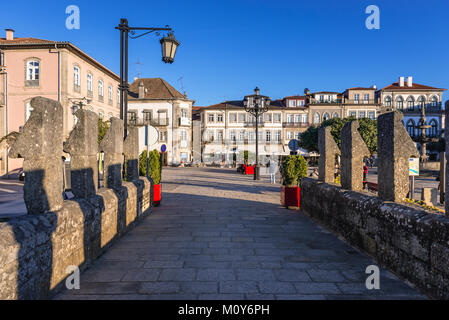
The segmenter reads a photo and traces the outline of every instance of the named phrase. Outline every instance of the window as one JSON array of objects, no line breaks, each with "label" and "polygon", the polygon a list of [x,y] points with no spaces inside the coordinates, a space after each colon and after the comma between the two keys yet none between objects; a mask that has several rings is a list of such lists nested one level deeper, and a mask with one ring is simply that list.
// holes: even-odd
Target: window
[{"label": "window", "polygon": [[294,136],[296,137],[294,138],[299,140],[300,138],[300,134],[302,133],[298,132],[295,132]]},{"label": "window", "polygon": [[80,92],[80,68],[77,66],[75,66],[74,69],[74,91],[79,92]]},{"label": "window", "polygon": [[135,123],[137,120],[137,116],[136,112],[128,112],[128,122],[133,123]]},{"label": "window", "polygon": [[425,107],[425,98],[424,96],[420,96],[418,100],[418,105],[420,109],[424,107]]},{"label": "window", "polygon": [[364,94],[364,101],[367,103],[369,100],[369,94]]},{"label": "window", "polygon": [[408,110],[414,110],[414,99],[410,96],[409,98],[408,96],[407,103]]},{"label": "window", "polygon": [[102,100],[103,100],[104,93],[103,90],[103,81],[101,80],[99,80],[98,85],[98,89],[99,99]]},{"label": "window", "polygon": [[217,113],[217,122],[223,122],[223,114],[219,113],[218,115]]},{"label": "window", "polygon": [[314,124],[319,124],[320,122],[320,114],[316,112],[314,115],[314,121],[313,119]]},{"label": "window", "polygon": [[296,123],[299,123],[300,121],[301,115],[298,114],[296,115],[295,116],[294,122]]},{"label": "window", "polygon": [[365,118],[366,116],[366,112],[364,111],[359,111],[359,118]]},{"label": "window", "polygon": [[431,105],[432,107],[436,107],[438,103],[438,98],[435,96],[434,95],[431,99]]},{"label": "window", "polygon": [[187,139],[187,132],[185,130],[181,130],[181,141],[186,141]]},{"label": "window", "polygon": [[290,107],[296,107],[296,100],[289,100]]},{"label": "window", "polygon": [[230,131],[230,140],[232,141],[236,141],[236,135],[235,131]]},{"label": "window", "polygon": [[280,142],[281,140],[281,131],[276,131],[276,135],[275,138],[277,142]]},{"label": "window", "polygon": [[339,117],[337,112],[335,112],[332,117],[334,118],[338,118]]},{"label": "window", "polygon": [[266,131],[266,141],[269,142],[271,141],[271,131]]},{"label": "window", "polygon": [[255,140],[255,133],[251,131],[248,133],[248,140],[252,142]]},{"label": "window", "polygon": [[93,87],[93,79],[91,74],[89,72],[87,75],[87,90],[89,95],[92,95]]},{"label": "window", "polygon": [[215,115],[211,113],[209,113],[208,116],[208,122],[213,123],[215,118]]},{"label": "window", "polygon": [[436,137],[438,133],[437,127],[438,129],[437,123],[434,118],[430,121],[430,125],[431,127],[429,131],[429,136],[432,137]]},{"label": "window", "polygon": [[112,95],[113,97],[112,89],[112,85],[109,85],[108,88],[108,100],[109,104],[112,104],[113,99]]},{"label": "window", "polygon": [[355,94],[354,97],[354,103],[358,104],[359,102],[359,94]]},{"label": "window", "polygon": [[33,109],[31,106],[30,102],[28,102],[26,103],[25,112],[25,121],[28,121],[29,118]]},{"label": "window", "polygon": [[271,113],[267,113],[265,116],[265,121],[271,123],[272,121],[272,115]]},{"label": "window", "polygon": [[387,107],[391,107],[392,105],[392,101],[390,96],[387,96],[385,99],[385,106]]},{"label": "window", "polygon": [[239,139],[240,141],[244,141],[245,139],[245,131],[240,131],[239,134]]},{"label": "window", "polygon": [[274,122],[276,123],[280,123],[281,121],[281,114],[279,113],[275,113],[274,116]]},{"label": "window", "polygon": [[350,117],[352,117],[356,118],[357,114],[356,111],[350,111],[349,115],[350,113]]},{"label": "window", "polygon": [[298,106],[304,106],[304,100],[299,100],[298,102]]},{"label": "window", "polygon": [[328,113],[326,112],[323,116],[323,121],[325,121],[329,119],[330,119],[330,117]]},{"label": "window", "polygon": [[319,98],[319,100],[321,103],[324,102],[324,95],[320,95]]},{"label": "window", "polygon": [[254,123],[255,121],[255,117],[252,115],[248,115],[248,123]]},{"label": "window", "polygon": [[403,108],[403,98],[400,96],[399,96],[396,101],[396,108],[400,110],[404,109]]},{"label": "window", "polygon": [[29,86],[38,86],[39,84],[39,66],[40,64],[38,60],[31,60],[27,62],[26,69],[26,85]]},{"label": "window", "polygon": [[160,141],[164,141],[163,142],[167,141],[167,132],[165,131],[160,131],[159,136],[160,134]]},{"label": "window", "polygon": [[308,123],[308,115],[307,114],[303,114],[302,117],[302,123]]},{"label": "window", "polygon": [[149,123],[150,122],[152,118],[152,114],[151,111],[143,111],[143,118],[145,123]]},{"label": "window", "polygon": [[333,99],[332,100],[332,95],[328,95],[328,100],[330,103]]},{"label": "window", "polygon": [[221,130],[217,131],[217,139],[218,141],[222,141],[223,139],[223,132],[224,131]]},{"label": "window", "polygon": [[293,115],[291,114],[287,114],[287,118],[285,119],[287,119],[287,123],[292,123],[293,121]]},{"label": "window", "polygon": [[188,111],[185,109],[181,109],[181,117],[184,118],[188,118]]},{"label": "window", "polygon": [[232,123],[236,123],[237,121],[237,114],[235,113],[230,113],[230,122]]},{"label": "window", "polygon": [[375,118],[375,112],[373,111],[369,111],[368,114],[368,118],[374,120]]},{"label": "window", "polygon": [[287,139],[289,140],[293,138],[293,133],[290,131],[288,131],[287,134]]},{"label": "window", "polygon": [[240,123],[244,123],[246,120],[246,114],[242,113],[240,113],[239,116],[239,121]]},{"label": "window", "polygon": [[412,138],[414,135],[415,125],[413,121],[413,119],[412,121],[411,119],[407,121],[407,123],[406,127],[407,131]]},{"label": "window", "polygon": [[121,105],[120,104],[120,91],[121,90],[117,89],[117,106]]}]

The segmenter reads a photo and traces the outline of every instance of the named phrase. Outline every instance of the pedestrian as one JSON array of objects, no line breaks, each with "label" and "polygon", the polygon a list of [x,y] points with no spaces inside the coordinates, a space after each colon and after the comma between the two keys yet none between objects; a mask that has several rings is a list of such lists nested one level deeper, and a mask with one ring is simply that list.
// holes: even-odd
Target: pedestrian
[{"label": "pedestrian", "polygon": [[315,167],[310,175],[310,177],[317,179],[318,179],[319,175],[318,173],[318,169],[316,168]]},{"label": "pedestrian", "polygon": [[278,167],[278,163],[273,159],[274,160],[270,160],[269,164],[270,182],[271,183],[273,184],[277,182],[275,182],[275,177]]},{"label": "pedestrian", "polygon": [[364,161],[363,170],[363,189],[366,189],[367,181],[368,167]]}]

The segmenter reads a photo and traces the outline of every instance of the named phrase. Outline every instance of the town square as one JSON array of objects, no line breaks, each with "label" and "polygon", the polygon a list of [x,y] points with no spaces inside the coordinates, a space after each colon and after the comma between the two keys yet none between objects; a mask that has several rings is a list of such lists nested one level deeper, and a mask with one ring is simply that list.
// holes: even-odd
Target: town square
[{"label": "town square", "polygon": [[[181,301],[169,310],[184,319],[274,315],[275,300],[449,300],[449,198],[448,143],[444,136],[449,113],[448,25],[445,21],[449,1],[315,1],[181,1],[167,2],[141,1],[125,7],[117,1],[80,1],[73,3],[42,1],[35,12],[24,12],[22,5],[6,3],[0,13],[0,300],[148,300]],[[227,300],[232,303],[217,305],[190,304],[190,300],[209,302]],[[36,2],[24,1],[31,8]]]}]

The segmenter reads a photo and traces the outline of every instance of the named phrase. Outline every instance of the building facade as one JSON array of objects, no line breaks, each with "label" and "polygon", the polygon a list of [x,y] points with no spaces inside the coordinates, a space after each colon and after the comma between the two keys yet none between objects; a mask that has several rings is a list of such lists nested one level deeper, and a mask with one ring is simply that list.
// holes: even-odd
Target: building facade
[{"label": "building facade", "polygon": [[[193,161],[192,152],[192,107],[195,100],[188,99],[185,94],[182,94],[164,80],[160,78],[144,78],[136,79],[130,86],[130,90],[128,100],[128,119],[129,123],[139,126],[139,151],[146,150],[147,141],[150,141],[149,150],[156,149],[160,151],[163,144],[167,150],[162,153],[164,165],[178,165],[182,162],[185,163]],[[146,124],[156,128],[158,139],[148,136],[151,130],[146,129]]]},{"label": "building facade", "polygon": [[[1,75],[0,88],[0,138],[14,131],[19,131],[29,117],[32,110],[30,103],[32,97],[41,96],[59,101],[63,108],[64,138],[68,137],[77,120],[74,114],[82,102],[84,107],[97,113],[101,117],[107,120],[112,116],[119,117],[119,94],[118,90],[119,78],[116,74],[88,55],[71,43],[29,38],[19,38],[14,36],[14,30],[6,29],[6,38],[0,38]],[[3,149],[0,156],[0,176],[22,166],[22,159],[8,159],[7,150]]]}]

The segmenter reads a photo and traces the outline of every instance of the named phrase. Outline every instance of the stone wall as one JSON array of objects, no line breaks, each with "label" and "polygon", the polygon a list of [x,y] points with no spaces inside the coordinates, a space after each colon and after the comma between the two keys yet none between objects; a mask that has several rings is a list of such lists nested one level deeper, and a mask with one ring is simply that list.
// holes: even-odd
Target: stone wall
[{"label": "stone wall", "polygon": [[379,264],[389,269],[404,279],[408,280],[423,292],[434,298],[443,299],[449,299],[449,218],[441,215],[432,214],[422,210],[401,204],[383,200],[367,193],[344,190],[337,185],[324,183],[305,177],[301,182],[301,191],[300,201],[301,211],[340,235],[348,242],[375,258]]},{"label": "stone wall", "polygon": [[49,297],[65,285],[65,278],[73,272],[67,272],[67,266],[78,266],[81,271],[85,269],[111,245],[113,241],[129,230],[136,222],[149,213],[150,204],[151,184],[147,178],[141,178],[132,182],[125,182],[120,189],[111,189],[103,188],[98,190],[97,194],[88,198],[64,201],[61,209],[37,215],[28,215],[0,223],[0,299],[44,299]]}]

